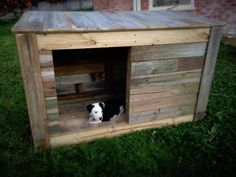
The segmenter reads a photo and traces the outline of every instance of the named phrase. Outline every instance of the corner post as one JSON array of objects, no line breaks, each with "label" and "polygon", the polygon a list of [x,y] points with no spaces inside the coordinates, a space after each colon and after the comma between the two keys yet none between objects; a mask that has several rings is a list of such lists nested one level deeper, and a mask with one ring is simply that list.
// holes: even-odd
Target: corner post
[{"label": "corner post", "polygon": [[44,95],[42,82],[38,50],[36,36],[35,34],[16,34],[16,38],[19,57],[21,68],[21,72],[24,84],[24,88],[25,92],[28,111],[29,118],[32,132],[33,140],[35,148],[49,147],[49,141],[47,125],[47,117],[44,99]]},{"label": "corner post", "polygon": [[194,119],[194,121],[200,120],[204,118],[205,117],[205,113],[207,106],[209,95],[210,90],[213,78],[214,71],[220,43],[222,34],[223,28],[219,26],[220,27],[212,27],[211,30],[210,36],[206,53],[206,55],[204,67],[201,80],[200,86],[196,108]]}]

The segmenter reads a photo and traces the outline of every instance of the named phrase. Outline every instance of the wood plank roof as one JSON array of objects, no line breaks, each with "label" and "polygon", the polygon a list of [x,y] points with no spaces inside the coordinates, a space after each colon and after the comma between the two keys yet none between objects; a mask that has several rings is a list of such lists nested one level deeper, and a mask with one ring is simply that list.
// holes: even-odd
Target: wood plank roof
[{"label": "wood plank roof", "polygon": [[90,12],[69,12],[55,11],[51,12],[45,11],[27,11],[22,16],[12,29],[13,32],[18,33],[24,33],[28,32],[37,33],[64,32],[80,32],[103,31],[114,31],[133,30],[156,29],[181,28],[194,28],[203,27],[220,26],[224,24],[216,20],[212,20],[205,18],[197,16],[190,15],[189,13],[172,11],[147,11],[135,12],[131,11],[127,12],[96,12],[98,11]]}]

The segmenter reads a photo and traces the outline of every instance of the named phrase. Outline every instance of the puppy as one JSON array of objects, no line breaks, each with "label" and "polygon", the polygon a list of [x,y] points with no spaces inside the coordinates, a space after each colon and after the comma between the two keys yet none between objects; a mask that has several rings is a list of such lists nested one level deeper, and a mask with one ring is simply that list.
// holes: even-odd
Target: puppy
[{"label": "puppy", "polygon": [[88,123],[91,124],[98,124],[102,122],[109,121],[112,119],[110,118],[114,118],[118,117],[124,113],[125,111],[124,103],[120,101],[113,99],[111,99],[104,102],[100,102],[91,104],[87,106],[87,109],[89,113],[89,118]]}]

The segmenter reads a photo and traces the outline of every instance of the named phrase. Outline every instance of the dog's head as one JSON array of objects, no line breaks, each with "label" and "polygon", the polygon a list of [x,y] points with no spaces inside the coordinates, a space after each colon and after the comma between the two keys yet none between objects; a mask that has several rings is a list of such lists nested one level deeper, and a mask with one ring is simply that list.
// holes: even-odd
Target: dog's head
[{"label": "dog's head", "polygon": [[94,103],[87,106],[87,109],[89,113],[90,118],[94,119],[92,120],[95,121],[100,121],[98,120],[102,121],[103,117],[103,113],[105,106],[106,105],[102,102],[98,102],[100,103]]}]

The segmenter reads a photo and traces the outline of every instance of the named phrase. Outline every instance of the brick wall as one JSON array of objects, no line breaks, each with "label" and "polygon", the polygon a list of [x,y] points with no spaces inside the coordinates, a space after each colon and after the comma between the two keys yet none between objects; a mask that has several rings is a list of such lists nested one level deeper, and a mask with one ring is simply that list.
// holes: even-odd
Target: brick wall
[{"label": "brick wall", "polygon": [[141,10],[149,10],[149,0],[141,0]]},{"label": "brick wall", "polygon": [[133,0],[93,0],[93,6],[94,10],[101,11],[126,11],[133,10]]},{"label": "brick wall", "polygon": [[198,15],[201,15],[209,18],[221,20],[227,24],[228,25],[224,27],[224,33],[229,37],[236,37],[236,0],[195,0],[196,12],[194,12]]}]

